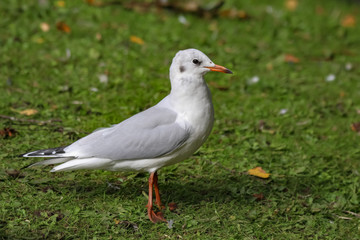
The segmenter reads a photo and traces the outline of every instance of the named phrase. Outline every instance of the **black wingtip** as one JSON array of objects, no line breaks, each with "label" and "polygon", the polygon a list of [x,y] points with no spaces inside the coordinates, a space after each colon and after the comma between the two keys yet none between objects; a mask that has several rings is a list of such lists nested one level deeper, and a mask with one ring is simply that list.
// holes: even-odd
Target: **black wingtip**
[{"label": "black wingtip", "polygon": [[61,147],[46,149],[39,150],[31,152],[30,152],[23,154],[19,155],[19,157],[45,157],[56,156],[56,155],[65,153],[64,149],[68,146],[63,146],[65,147]]}]

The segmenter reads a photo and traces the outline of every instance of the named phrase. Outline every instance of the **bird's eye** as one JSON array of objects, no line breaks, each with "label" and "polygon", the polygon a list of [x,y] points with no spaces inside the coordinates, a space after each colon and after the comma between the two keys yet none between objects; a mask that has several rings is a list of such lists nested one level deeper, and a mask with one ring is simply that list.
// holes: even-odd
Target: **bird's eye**
[{"label": "bird's eye", "polygon": [[192,63],[193,61],[193,63],[198,65],[199,63],[200,65],[200,61],[197,59],[193,59]]}]

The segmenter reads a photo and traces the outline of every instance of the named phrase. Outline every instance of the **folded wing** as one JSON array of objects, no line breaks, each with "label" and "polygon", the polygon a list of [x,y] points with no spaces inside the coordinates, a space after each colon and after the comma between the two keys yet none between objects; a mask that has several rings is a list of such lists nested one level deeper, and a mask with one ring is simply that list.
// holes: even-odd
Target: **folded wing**
[{"label": "folded wing", "polygon": [[150,159],[165,155],[174,151],[180,147],[188,139],[190,130],[179,125],[176,121],[178,117],[176,113],[168,109],[155,106],[147,110],[137,114],[130,118],[114,126],[96,131],[89,135],[77,141],[65,148],[63,156],[72,156],[78,158],[87,158],[91,157],[104,158],[115,160]]}]

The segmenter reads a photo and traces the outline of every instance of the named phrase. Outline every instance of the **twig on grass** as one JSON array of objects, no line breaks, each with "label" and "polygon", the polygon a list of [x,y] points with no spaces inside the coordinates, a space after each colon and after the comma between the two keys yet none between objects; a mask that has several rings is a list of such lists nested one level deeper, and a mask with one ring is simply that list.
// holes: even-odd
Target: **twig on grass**
[{"label": "twig on grass", "polygon": [[352,220],[353,218],[342,216],[340,216],[335,214],[333,215],[340,219],[347,220]]},{"label": "twig on grass", "polygon": [[344,211],[344,212],[354,216],[358,218],[360,218],[360,214],[359,213],[355,213],[350,211]]}]

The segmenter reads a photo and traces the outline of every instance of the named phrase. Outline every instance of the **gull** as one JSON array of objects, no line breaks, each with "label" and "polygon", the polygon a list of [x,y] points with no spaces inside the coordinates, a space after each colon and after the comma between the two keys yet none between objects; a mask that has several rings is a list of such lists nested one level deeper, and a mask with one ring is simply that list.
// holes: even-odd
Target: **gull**
[{"label": "gull", "polygon": [[[201,51],[194,49],[187,49],[178,52],[173,59],[170,68],[171,93],[154,106],[131,117],[111,127],[97,130],[67,146],[34,151],[20,155],[24,157],[43,157],[52,159],[40,161],[29,166],[60,164],[54,167],[51,172],[67,171],[83,169],[99,169],[113,171],[141,171],[150,173],[147,211],[149,219],[154,223],[166,220],[161,211],[162,207],[159,190],[157,170],[184,160],[193,154],[205,141],[211,132],[214,120],[214,110],[210,91],[204,79],[204,75],[210,71],[232,73],[229,69],[215,64]],[[153,188],[156,196],[155,204],[159,207],[160,211],[156,213],[153,209]]]}]

